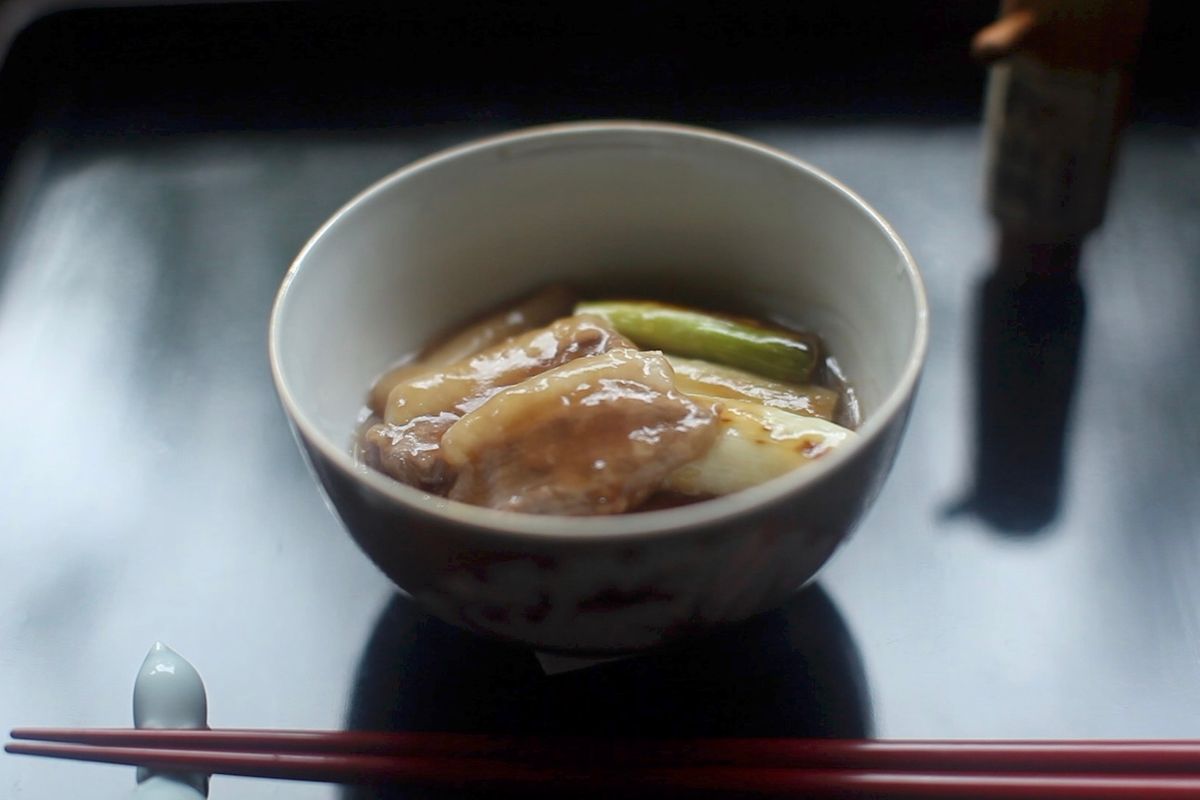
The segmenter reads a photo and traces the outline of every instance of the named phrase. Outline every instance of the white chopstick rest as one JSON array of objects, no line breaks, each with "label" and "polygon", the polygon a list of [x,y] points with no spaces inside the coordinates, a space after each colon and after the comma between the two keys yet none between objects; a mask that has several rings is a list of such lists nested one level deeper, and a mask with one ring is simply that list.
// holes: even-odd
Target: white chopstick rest
[{"label": "white chopstick rest", "polygon": [[[207,729],[207,699],[204,684],[196,669],[184,658],[161,642],[156,642],[150,650],[139,670],[133,693],[133,714],[135,727],[141,729]],[[208,794],[208,774],[159,772],[139,766],[137,773],[138,786],[134,793],[137,800],[204,800]]]}]

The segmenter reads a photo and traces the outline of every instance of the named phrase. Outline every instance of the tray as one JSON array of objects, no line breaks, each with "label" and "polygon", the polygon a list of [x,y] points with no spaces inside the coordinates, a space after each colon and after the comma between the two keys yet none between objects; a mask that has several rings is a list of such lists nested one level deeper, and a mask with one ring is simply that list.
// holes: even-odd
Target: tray
[{"label": "tray", "polygon": [[[11,123],[4,128],[0,229],[0,439],[6,453],[0,499],[0,725],[128,725],[133,672],[152,642],[163,640],[194,662],[207,681],[212,725],[535,732],[928,737],[1159,737],[1200,735],[1200,421],[1200,269],[1195,113],[1152,56],[1138,121],[1128,134],[1107,224],[1085,249],[1082,282],[1029,290],[993,276],[992,229],[980,202],[979,71],[967,64],[960,45],[994,10],[990,2],[862,16],[832,9],[801,15],[781,2],[738,17],[718,4],[615,4],[580,25],[522,2],[502,14],[471,3],[439,8],[276,3],[75,10],[43,18],[18,37],[0,75]],[[482,641],[420,614],[343,536],[306,471],[273,394],[265,353],[266,314],[283,271],[312,230],[361,187],[415,158],[464,139],[545,120],[638,115],[715,125],[778,146],[840,177],[889,218],[909,244],[927,279],[935,326],[928,366],[905,444],[878,505],[818,579],[784,608],[707,639],[636,658],[554,673],[529,650]],[[118,796],[134,784],[130,769],[0,758],[0,792],[7,797]],[[216,778],[212,798],[401,796],[385,791]]]}]

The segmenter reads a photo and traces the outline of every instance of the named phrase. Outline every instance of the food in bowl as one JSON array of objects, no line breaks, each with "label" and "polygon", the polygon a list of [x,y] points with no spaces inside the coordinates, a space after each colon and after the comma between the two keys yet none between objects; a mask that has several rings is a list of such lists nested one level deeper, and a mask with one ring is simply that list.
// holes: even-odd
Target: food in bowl
[{"label": "food in bowl", "polygon": [[666,509],[728,495],[810,464],[853,438],[859,415],[855,395],[819,336],[769,322],[645,300],[577,300],[573,292],[557,284],[463,327],[382,375],[368,392],[368,412],[355,443],[359,458],[374,469],[426,492],[493,509],[536,514],[603,515]]},{"label": "food in bowl", "polygon": [[[270,361],[282,405],[321,488],[355,543],[396,585],[437,618],[486,636],[551,651],[590,655],[627,653],[692,636],[777,606],[818,572],[861,519],[883,486],[900,443],[926,348],[928,309],[916,264],[898,236],[878,214],[839,182],[788,154],[725,133],[645,122],[588,122],[522,131],[440,152],[405,168],[365,191],[328,220],[303,249],[281,285],[270,324]],[[851,378],[863,417],[851,440],[802,468],[740,491],[662,511],[578,516],[505,512],[458,502],[402,483],[355,460],[348,442],[365,393],[382,369],[403,353],[418,352],[448,326],[529,290],[554,284],[573,286],[588,298],[635,297],[660,298],[805,325],[818,333]]]}]

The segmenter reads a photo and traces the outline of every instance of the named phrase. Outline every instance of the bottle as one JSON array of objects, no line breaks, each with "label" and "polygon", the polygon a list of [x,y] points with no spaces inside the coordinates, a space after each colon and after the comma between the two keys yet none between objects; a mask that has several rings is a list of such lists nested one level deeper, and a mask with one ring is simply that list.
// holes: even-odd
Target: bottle
[{"label": "bottle", "polygon": [[988,208],[1000,227],[1000,264],[1025,274],[1074,276],[1083,240],[1103,222],[1121,131],[1128,113],[1134,63],[1145,26],[1149,0],[1003,0],[999,19],[979,32],[971,43],[973,56],[992,65],[985,109],[986,149],[985,188]]}]

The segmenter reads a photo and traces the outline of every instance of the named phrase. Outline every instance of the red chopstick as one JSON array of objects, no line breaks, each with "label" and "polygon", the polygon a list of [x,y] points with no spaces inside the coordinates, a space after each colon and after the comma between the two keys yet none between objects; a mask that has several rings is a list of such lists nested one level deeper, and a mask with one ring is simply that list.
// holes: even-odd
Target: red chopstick
[{"label": "red chopstick", "polygon": [[552,739],[464,734],[232,730],[193,731],[17,729],[13,738],[52,740],[50,744],[15,742],[4,748],[11,753],[221,774],[346,783],[402,782],[418,786],[588,792],[691,791],[823,797],[858,796],[944,798],[1090,800],[1200,798],[1200,741],[965,741],[874,741],[763,739],[650,740]]},{"label": "red chopstick", "polygon": [[753,738],[657,739],[578,737],[545,738],[541,737],[429,732],[370,732],[246,729],[194,730],[19,728],[10,733],[14,739],[125,747],[323,754],[335,753],[463,758],[488,758],[539,763],[586,763],[605,762],[650,766],[697,764],[734,766],[888,770],[1053,772],[1172,773],[1200,775],[1200,740],[868,740]]},{"label": "red chopstick", "polygon": [[673,792],[692,791],[810,797],[855,797],[942,798],[967,796],[981,800],[1161,800],[1200,797],[1200,777],[1181,775],[1147,775],[936,772],[932,773],[731,766],[634,767],[542,765],[477,758],[388,756],[372,755],[165,750],[62,744],[7,744],[7,752],[219,774],[345,783],[401,782],[415,786],[447,788],[480,788],[547,792]]}]

